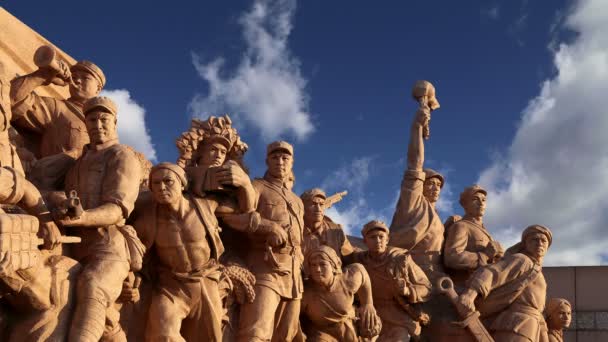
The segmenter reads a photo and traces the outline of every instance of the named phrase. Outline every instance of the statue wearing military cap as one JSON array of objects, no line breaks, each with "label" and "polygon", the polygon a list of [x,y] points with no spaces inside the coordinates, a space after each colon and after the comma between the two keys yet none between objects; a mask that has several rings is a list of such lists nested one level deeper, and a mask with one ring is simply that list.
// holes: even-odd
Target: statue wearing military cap
[{"label": "statue wearing military cap", "polygon": [[133,209],[140,190],[141,168],[138,158],[130,147],[119,143],[116,123],[117,107],[108,97],[93,97],[84,104],[82,115],[86,114],[85,125],[91,143],[85,146],[83,155],[77,159],[65,177],[65,191],[77,195],[84,210],[78,217],[67,214],[58,221],[75,235],[82,237],[82,243],[73,247],[71,256],[84,265],[78,280],[76,309],[70,335],[70,340],[87,341],[98,341],[102,335],[117,338],[124,335],[118,320],[120,316],[113,305],[120,295],[125,280],[130,272],[138,270],[141,266],[143,247],[132,227],[124,224]]},{"label": "statue wearing military cap", "polygon": [[460,196],[459,202],[464,210],[464,217],[450,226],[446,226],[447,235],[444,250],[444,263],[454,282],[457,291],[463,289],[468,278],[478,268],[498,261],[505,252],[499,242],[493,239],[483,223],[483,217],[485,213],[487,191],[476,184],[464,189]]},{"label": "statue wearing military cap", "polygon": [[[54,64],[56,68],[44,66],[29,74],[13,79],[10,93],[13,115],[12,122],[14,126],[20,133],[25,135],[30,143],[28,147],[37,159],[30,165],[25,165],[25,171],[36,186],[46,190],[58,190],[58,186],[73,161],[82,155],[82,149],[89,141],[84,121],[83,105],[88,100],[98,95],[107,81],[100,67],[89,61],[81,61],[72,66],[68,65],[61,60]],[[35,89],[50,83],[68,85],[71,96],[67,100],[36,95]]]},{"label": "statue wearing military cap", "polygon": [[522,240],[507,250],[503,259],[493,264],[479,269],[468,281],[466,290],[459,296],[459,305],[471,312],[478,310],[482,317],[495,317],[489,329],[495,341],[500,342],[525,340],[534,341],[548,341],[547,328],[543,313],[545,306],[547,285],[542,272],[543,258],[551,244],[552,234],[549,229],[541,225],[533,225],[526,228],[522,233]]},{"label": "statue wearing military cap", "polygon": [[[267,170],[263,178],[254,179],[253,185],[259,195],[257,209],[252,218],[252,224],[249,233],[250,246],[247,257],[250,268],[256,276],[256,283],[255,287],[256,299],[253,303],[246,303],[241,308],[239,335],[236,341],[268,340],[292,341],[299,329],[299,317],[303,286],[301,268],[303,263],[302,242],[304,227],[304,209],[302,200],[287,187],[292,176],[293,158],[293,147],[288,142],[277,141],[268,145],[266,158]],[[277,310],[283,313],[274,321]],[[257,227],[268,227],[262,231]]]},{"label": "statue wearing military cap", "polygon": [[305,257],[308,252],[319,246],[328,246],[335,250],[338,256],[342,258],[351,254],[354,250],[341,226],[325,215],[326,203],[327,196],[323,190],[318,188],[314,188],[306,191],[300,196],[304,205],[304,222],[305,226],[302,247]]},{"label": "statue wearing military cap", "polygon": [[385,223],[379,220],[372,220],[364,225],[361,232],[368,250],[355,252],[348,258],[355,262],[363,264],[371,279],[373,299],[382,322],[382,330],[377,341],[408,341],[411,337],[415,339],[419,337],[421,332],[421,324],[427,324],[429,317],[413,303],[425,302],[430,298],[431,284],[423,271],[413,260],[407,250],[389,246],[389,229]]},{"label": "statue wearing military cap", "polygon": [[[429,138],[429,123],[432,109],[438,108],[435,97],[434,87],[427,81],[416,82],[413,93],[414,97],[419,101],[419,107],[415,114],[411,125],[407,155],[407,166],[401,184],[399,197],[390,226],[391,238],[391,245],[409,250],[413,259],[423,270],[432,283],[446,275],[442,260],[442,248],[444,244],[444,227],[441,219],[436,209],[436,205],[445,182],[444,178],[439,172],[424,167],[425,155],[425,139]],[[443,338],[441,332],[454,326],[452,322],[458,319],[457,315],[448,299],[438,293],[434,293],[433,297],[426,305],[433,318],[430,325],[422,332],[426,339],[441,342]]]}]

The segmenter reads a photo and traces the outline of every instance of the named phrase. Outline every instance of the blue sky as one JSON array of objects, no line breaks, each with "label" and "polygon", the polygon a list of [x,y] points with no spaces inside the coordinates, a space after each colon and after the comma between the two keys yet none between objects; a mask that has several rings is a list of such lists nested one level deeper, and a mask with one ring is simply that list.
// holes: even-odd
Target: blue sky
[{"label": "blue sky", "polygon": [[[387,1],[375,6],[363,1],[210,1],[149,6],[142,3],[105,1],[89,8],[77,1],[49,2],[4,1],[4,8],[77,59],[90,59],[102,67],[108,78],[106,89],[118,90],[145,110],[145,123],[158,161],[175,161],[174,139],[188,128],[191,117],[230,113],[250,149],[245,159],[255,177],[264,173],[264,149],[267,142],[280,137],[295,144],[296,193],[321,185],[329,192],[349,190],[351,194],[330,212],[355,235],[366,220],[378,217],[390,221],[403,171],[410,122],[417,106],[409,94],[416,79],[432,80],[442,107],[433,114],[430,140],[427,144],[426,165],[441,170],[448,176],[440,207],[443,217],[462,211],[456,200],[463,187],[478,182],[490,190],[487,226],[506,245],[514,242],[525,225],[544,222],[560,234],[549,260],[555,264],[584,264],[606,262],[602,254],[608,243],[602,226],[608,185],[600,167],[608,157],[602,150],[579,150],[607,142],[592,135],[607,123],[601,110],[605,102],[599,90],[605,89],[604,73],[608,73],[608,42],[600,37],[608,31],[606,6],[599,0],[487,1]],[[602,180],[581,189],[574,180],[584,169],[599,169],[593,174]],[[591,123],[573,133],[564,125],[577,110],[589,112],[581,121]],[[584,256],[568,242],[595,243]]]}]

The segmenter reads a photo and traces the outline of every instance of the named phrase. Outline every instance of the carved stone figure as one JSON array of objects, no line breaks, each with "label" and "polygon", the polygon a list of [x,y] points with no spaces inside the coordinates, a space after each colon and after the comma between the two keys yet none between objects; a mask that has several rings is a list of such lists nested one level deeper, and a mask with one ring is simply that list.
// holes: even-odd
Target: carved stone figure
[{"label": "carved stone figure", "polygon": [[388,246],[389,240],[389,230],[385,223],[375,220],[368,222],[361,231],[369,251],[357,252],[353,253],[351,260],[363,264],[371,279],[374,302],[378,313],[382,321],[382,330],[377,341],[410,341],[410,337],[415,339],[419,338],[421,331],[421,323],[426,325],[429,317],[413,304],[428,301],[431,291],[431,284],[423,271],[412,259],[409,253],[405,250]]},{"label": "carved stone figure", "polygon": [[305,256],[310,251],[321,245],[326,245],[334,249],[340,258],[351,254],[354,250],[342,228],[339,224],[335,223],[328,217],[324,215],[327,197],[324,191],[318,188],[314,188],[304,192],[301,196],[304,206],[304,222],[305,226],[302,247],[303,252]]},{"label": "carved stone figure", "polygon": [[[485,316],[490,331],[496,342],[539,341],[548,341],[547,329],[543,315],[546,297],[546,283],[542,271],[543,258],[552,242],[552,234],[548,228],[540,225],[533,225],[528,227],[523,231],[521,241],[507,250],[504,258],[496,263],[478,269],[468,281],[467,288],[459,298],[460,305],[469,312],[480,311],[483,319]],[[475,300],[479,296],[479,302],[475,306]]]},{"label": "carved stone figure", "polygon": [[[56,187],[58,181],[62,179],[72,162],[81,155],[83,146],[89,142],[83,111],[83,106],[86,101],[98,95],[106,81],[105,75],[99,67],[90,61],[81,61],[72,66],[68,66],[65,62],[59,60],[54,63],[55,67],[45,66],[27,75],[15,78],[12,82],[10,95],[12,103],[13,123],[17,128],[33,134],[39,138],[39,143],[35,148],[34,153],[38,159],[30,172],[36,181],[36,185],[45,189],[51,189]],[[65,100],[37,95],[34,91],[37,88],[51,83],[69,86],[70,98]]]},{"label": "carved stone figure", "polygon": [[546,321],[548,328],[548,334],[549,342],[564,342],[563,333],[563,329],[568,328],[571,323],[572,308],[570,303],[566,299],[560,298],[551,298],[547,303],[545,310]]},{"label": "carved stone figure", "polygon": [[[54,246],[59,240],[59,231],[52,220],[39,191],[18,172],[8,167],[2,167],[0,171],[0,204],[16,204],[33,216],[18,214],[8,214],[0,209],[0,298],[6,299],[11,305],[10,337],[5,336],[10,341],[44,341],[51,340],[62,341],[66,339],[71,318],[74,282],[81,267],[77,262],[67,257],[55,255],[48,250],[38,250],[38,234],[44,236],[50,246]],[[52,234],[53,244],[48,240]]]},{"label": "carved stone figure", "polygon": [[[302,301],[301,309],[304,320],[303,328],[307,341],[346,342],[358,342],[360,335],[369,341],[380,333],[381,323],[373,304],[372,287],[369,276],[363,266],[357,263],[346,266],[343,270],[341,260],[334,249],[328,246],[322,245],[314,248],[306,255],[306,268],[309,278],[305,283],[305,289]],[[355,294],[358,294],[360,304],[356,313],[354,305]],[[359,329],[356,328],[357,320]]]},{"label": "carved stone figure", "polygon": [[117,107],[111,100],[105,97],[95,97],[86,102],[83,109],[86,127],[91,143],[86,146],[83,154],[69,171],[66,177],[66,193],[77,195],[82,206],[80,211],[66,212],[60,222],[64,227],[71,227],[74,234],[82,238],[82,242],[71,251],[74,258],[83,264],[83,270],[79,278],[77,289],[77,304],[69,339],[76,341],[98,341],[101,337],[108,338],[121,339],[124,334],[118,322],[119,314],[113,304],[121,293],[123,282],[127,277],[131,269],[135,270],[141,267],[141,255],[143,248],[132,227],[125,225],[125,221],[133,209],[139,191],[140,177],[140,164],[131,149],[124,145],[119,144],[116,128]]},{"label": "carved stone figure", "polygon": [[477,185],[473,185],[464,189],[460,196],[460,203],[465,212],[464,217],[450,226],[446,226],[447,234],[444,250],[444,261],[445,265],[448,269],[457,291],[462,291],[468,278],[477,268],[493,263],[503,256],[504,252],[500,244],[494,240],[483,224],[483,216],[485,212],[487,191]]},{"label": "carved stone figure", "polygon": [[278,141],[268,145],[266,162],[268,169],[263,178],[254,180],[253,185],[259,195],[256,215],[252,215],[251,225],[249,229],[250,241],[247,259],[250,270],[256,275],[256,300],[250,304],[246,304],[241,307],[239,341],[292,341],[299,330],[299,317],[303,286],[301,271],[303,260],[301,245],[304,226],[303,219],[303,204],[299,197],[286,187],[293,165],[293,148],[288,142]]},{"label": "carved stone figure", "polygon": [[[428,83],[415,84],[414,93],[419,101],[420,106],[415,115],[411,127],[407,156],[407,169],[402,180],[400,194],[390,227],[391,235],[391,246],[407,249],[415,263],[424,271],[432,284],[445,275],[442,259],[442,248],[444,244],[444,227],[435,207],[445,180],[441,174],[431,169],[423,169],[424,161],[424,139],[428,137],[428,128],[431,111],[438,106],[434,97],[434,88]],[[424,304],[426,310],[432,317],[431,323],[423,329],[423,337],[434,342],[444,340],[452,342],[461,334],[461,330],[451,323],[457,320],[457,314],[447,298],[434,291],[432,298]]]},{"label": "carved stone figure", "polygon": [[12,126],[10,124],[12,117],[10,94],[10,89],[11,89],[8,72],[5,68],[1,60],[0,63],[0,166],[7,166],[12,168],[24,175],[24,171],[15,147],[11,143],[9,130]]},{"label": "carved stone figure", "polygon": [[[134,223],[139,235],[148,249],[153,247],[158,263],[153,271],[158,275],[158,287],[153,295],[148,318],[146,340],[153,340],[222,341],[222,328],[223,308],[218,284],[221,276],[220,258],[224,251],[216,215],[227,215],[237,210],[228,197],[219,193],[211,192],[202,197],[181,193],[189,187],[185,170],[174,164],[162,163],[153,167],[150,176],[150,187],[155,201],[144,207],[144,214]],[[219,184],[241,190],[240,211],[247,213],[253,211],[256,194],[247,175],[236,163],[225,163],[225,159],[234,146],[237,136],[232,134],[233,128],[229,125],[223,125],[221,120],[209,118],[210,128],[204,132],[204,138],[198,146],[200,158],[197,167],[208,171],[212,166],[221,168],[214,174]]]}]

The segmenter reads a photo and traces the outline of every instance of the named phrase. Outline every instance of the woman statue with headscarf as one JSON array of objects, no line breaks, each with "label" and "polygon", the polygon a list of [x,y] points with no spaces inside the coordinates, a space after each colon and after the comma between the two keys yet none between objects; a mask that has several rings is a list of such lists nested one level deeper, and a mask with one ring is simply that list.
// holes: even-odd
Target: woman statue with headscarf
[{"label": "woman statue with headscarf", "polygon": [[549,330],[548,332],[549,342],[564,342],[563,333],[563,329],[569,327],[571,322],[571,304],[566,299],[560,298],[551,298],[547,303],[545,311],[546,321]]}]

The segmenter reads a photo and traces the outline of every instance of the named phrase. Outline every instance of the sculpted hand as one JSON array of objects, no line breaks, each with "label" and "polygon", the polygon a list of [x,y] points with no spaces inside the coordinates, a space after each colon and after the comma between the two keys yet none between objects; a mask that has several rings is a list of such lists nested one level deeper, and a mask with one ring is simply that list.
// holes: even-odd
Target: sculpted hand
[{"label": "sculpted hand", "polygon": [[428,106],[424,106],[419,108],[416,113],[416,120],[415,122],[419,124],[422,127],[426,126],[430,120],[431,114],[430,108]]},{"label": "sculpted hand", "polygon": [[286,230],[282,227],[275,223],[273,223],[271,230],[267,237],[267,241],[270,246],[274,247],[278,247],[283,245],[287,243],[288,238]]},{"label": "sculpted hand", "polygon": [[230,161],[225,163],[217,173],[218,180],[221,184],[226,185],[231,185],[237,187],[243,187],[251,183],[249,176],[243,170],[236,162]]},{"label": "sculpted hand", "polygon": [[60,242],[61,233],[56,225],[53,221],[49,221],[44,223],[41,223],[40,228],[40,236],[44,241],[43,249],[51,250],[59,246]]},{"label": "sculpted hand", "polygon": [[139,301],[140,297],[140,293],[138,288],[134,288],[130,283],[129,281],[125,280],[123,283],[123,285],[121,293],[118,299],[119,302],[135,302]]},{"label": "sculpted hand", "polygon": [[74,227],[83,226],[87,225],[87,211],[84,211],[81,216],[75,217],[64,216],[64,217],[58,220],[58,222],[61,226],[66,227]]},{"label": "sculpted hand", "polygon": [[495,259],[499,259],[503,257],[504,255],[504,250],[500,243],[497,241],[493,241],[491,242],[495,245],[496,253],[494,257]]},{"label": "sculpted hand", "polygon": [[60,61],[59,59],[58,64],[61,70],[55,74],[54,78],[51,81],[51,83],[62,86],[66,86],[71,78],[71,72],[68,65],[61,60]]},{"label": "sculpted hand", "polygon": [[484,252],[488,257],[489,260],[493,260],[494,258],[498,256],[499,252],[501,252],[502,248],[497,242],[491,241],[487,244],[487,245],[484,251]]},{"label": "sculpted hand", "polygon": [[376,328],[379,326],[378,317],[375,309],[372,304],[367,304],[362,306],[359,310],[359,316],[361,320],[360,324],[361,332],[363,337],[370,337],[378,335],[380,331]]},{"label": "sculpted hand", "polygon": [[477,293],[475,290],[471,289],[467,289],[458,299],[458,303],[459,311],[461,311],[461,313],[468,313],[476,311],[474,303],[475,298],[477,297]]}]

